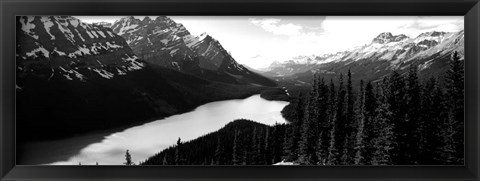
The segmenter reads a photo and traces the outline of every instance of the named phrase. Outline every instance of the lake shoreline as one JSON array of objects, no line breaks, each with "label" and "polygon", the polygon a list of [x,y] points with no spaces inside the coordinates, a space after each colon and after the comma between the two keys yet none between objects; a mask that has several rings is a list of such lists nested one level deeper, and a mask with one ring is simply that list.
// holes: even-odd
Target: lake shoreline
[{"label": "lake shoreline", "polygon": [[[225,101],[239,101],[247,99],[255,96],[259,96],[261,94],[255,94],[245,98],[233,99],[210,102],[199,106],[187,112],[169,116],[163,118],[145,121],[141,124],[130,125],[108,130],[97,131],[91,133],[69,138],[58,140],[48,141],[32,142],[26,143],[22,145],[18,145],[19,154],[23,156],[17,156],[17,164],[22,165],[51,164],[52,163],[67,160],[73,156],[78,155],[86,146],[102,142],[106,137],[113,134],[122,132],[128,129],[139,127],[157,121],[161,121],[173,116],[189,113],[194,111],[200,107],[207,105]],[[79,163],[73,163],[73,165],[77,165]]]}]

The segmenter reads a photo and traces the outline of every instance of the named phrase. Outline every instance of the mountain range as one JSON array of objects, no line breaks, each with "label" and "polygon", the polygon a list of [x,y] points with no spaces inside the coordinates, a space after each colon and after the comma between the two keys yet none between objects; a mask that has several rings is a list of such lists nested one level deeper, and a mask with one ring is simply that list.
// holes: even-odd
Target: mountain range
[{"label": "mountain range", "polygon": [[[229,59],[231,65],[223,62],[217,71],[211,70],[211,74],[230,75],[231,84],[226,81],[219,81],[159,64],[151,59],[145,62],[134,50],[138,47],[128,45],[133,40],[121,36],[117,29],[113,29],[97,24],[88,24],[69,16],[19,16],[16,20],[17,33],[16,58],[17,135],[20,140],[34,140],[57,139],[98,130],[107,130],[124,126],[140,124],[143,122],[185,112],[205,103],[220,100],[244,98],[268,88],[259,84],[274,84],[273,81],[253,73],[260,82],[255,81],[234,71],[230,72],[228,67],[237,62]],[[158,23],[162,21],[168,25],[168,19],[157,19]],[[202,56],[207,63],[207,56]],[[246,74],[252,72],[246,71],[241,71]]]},{"label": "mountain range", "polygon": [[274,62],[267,68],[262,70],[262,74],[267,76],[285,80],[296,81],[310,81],[315,73],[328,77],[332,75],[345,74],[350,68],[357,79],[372,80],[376,80],[394,70],[402,71],[411,65],[417,66],[421,75],[438,75],[445,72],[448,67],[448,61],[453,52],[458,52],[462,60],[464,56],[464,30],[457,32],[441,32],[435,31],[422,33],[415,37],[409,37],[403,34],[395,35],[391,33],[387,32],[382,33],[372,39],[371,43],[353,49],[348,51],[344,51],[331,54],[305,56],[301,56],[282,62]]}]

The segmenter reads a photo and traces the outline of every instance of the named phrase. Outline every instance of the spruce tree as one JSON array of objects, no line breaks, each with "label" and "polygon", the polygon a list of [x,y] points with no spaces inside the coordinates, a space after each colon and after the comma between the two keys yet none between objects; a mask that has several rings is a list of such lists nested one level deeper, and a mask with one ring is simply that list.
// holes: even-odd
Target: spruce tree
[{"label": "spruce tree", "polygon": [[[267,127],[266,129],[264,145],[264,156],[265,164],[267,165],[271,165],[272,163],[271,145],[271,143],[270,143],[272,138],[270,137],[272,137],[270,133],[270,127]],[[285,138],[284,140],[286,140]]]},{"label": "spruce tree", "polygon": [[357,165],[361,165],[365,164],[365,160],[364,155],[366,152],[365,148],[368,143],[366,142],[365,119],[366,115],[365,106],[365,95],[363,85],[363,80],[361,80],[360,85],[360,92],[358,98],[358,107],[356,113],[357,111],[357,124],[356,128],[357,130],[355,142],[355,148],[354,146],[355,151],[354,164]]},{"label": "spruce tree", "polygon": [[445,151],[445,159],[448,164],[462,164],[464,161],[464,117],[464,69],[458,53],[454,52],[451,59],[450,64],[450,68],[447,73],[446,78],[447,98],[448,114],[448,119],[446,123],[446,132],[444,137],[445,143],[444,149]]},{"label": "spruce tree", "polygon": [[339,82],[339,86],[337,95],[337,99],[336,104],[337,102],[336,111],[336,119],[334,124],[335,130],[335,135],[334,133],[335,139],[335,148],[338,154],[338,156],[335,160],[340,161],[341,164],[346,164],[344,158],[342,161],[342,157],[345,158],[343,155],[345,152],[345,143],[347,135],[347,123],[345,114],[346,110],[346,91],[343,82],[343,74],[340,74]]},{"label": "spruce tree", "polygon": [[416,65],[412,64],[409,69],[407,77],[407,87],[405,99],[406,108],[405,133],[404,139],[407,140],[404,142],[406,150],[411,159],[409,163],[418,164],[419,157],[418,153],[418,144],[420,141],[420,135],[422,131],[420,128],[422,124],[421,113],[421,86],[417,74],[418,70]]},{"label": "spruce tree", "polygon": [[131,156],[128,149],[126,151],[125,158],[126,162],[123,164],[128,165],[133,165],[133,163],[131,157]]},{"label": "spruce tree", "polygon": [[446,129],[443,127],[447,116],[447,113],[444,104],[444,95],[435,78],[431,77],[426,83],[423,89],[424,89],[422,97],[421,113],[422,113],[421,125],[419,127],[420,132],[419,151],[419,164],[424,165],[434,165],[443,164],[444,162],[441,156],[442,156],[443,147],[442,134]]},{"label": "spruce tree", "polygon": [[394,136],[395,136],[393,132],[394,124],[392,121],[393,114],[391,110],[391,107],[383,89],[381,85],[377,87],[379,93],[377,96],[378,100],[377,104],[378,106],[376,110],[376,115],[373,121],[374,123],[374,129],[375,137],[373,140],[375,150],[372,155],[371,162],[372,165],[387,165],[392,164],[392,152],[395,147]]},{"label": "spruce tree", "polygon": [[[257,135],[257,147],[256,145],[257,151],[256,150],[257,156],[257,164],[260,165],[264,165],[265,163],[264,157],[265,159],[264,150],[264,139],[262,139],[264,135],[264,129],[260,127],[259,132]],[[279,154],[281,154],[280,152]]]},{"label": "spruce tree", "polygon": [[318,139],[318,120],[319,116],[318,107],[319,92],[318,87],[319,81],[315,75],[311,91],[308,98],[307,105],[305,112],[304,120],[302,126],[302,135],[301,140],[299,146],[299,164],[305,164],[309,165],[316,164],[318,160],[316,156],[315,149]]},{"label": "spruce tree", "polygon": [[377,108],[377,98],[376,98],[373,86],[371,82],[368,82],[365,88],[363,107],[365,112],[363,118],[364,116],[364,130],[363,128],[364,134],[364,143],[365,151],[363,152],[364,164],[368,165],[371,164],[372,153],[373,153],[375,149],[373,145],[373,140],[375,136],[374,129],[374,122],[373,122],[376,115],[375,112]]},{"label": "spruce tree", "polygon": [[346,143],[343,145],[347,146],[344,148],[346,153],[344,161],[347,165],[353,164],[354,160],[353,159],[355,156],[355,151],[354,147],[355,143],[356,129],[355,130],[356,119],[354,110],[355,100],[355,96],[353,91],[352,76],[351,72],[352,71],[348,70],[347,78],[346,95],[346,130],[345,139]]},{"label": "spruce tree", "polygon": [[331,144],[329,150],[329,164],[345,164],[344,159],[342,162],[342,155],[344,152],[346,133],[345,109],[346,105],[346,92],[345,88],[343,84],[343,74],[340,74],[338,90],[336,96],[337,94],[335,110],[332,127],[333,127],[330,133],[331,136],[330,143]]},{"label": "spruce tree", "polygon": [[319,94],[317,102],[318,107],[317,108],[318,116],[317,120],[318,124],[318,139],[316,147],[317,151],[317,155],[318,163],[325,166],[328,156],[328,152],[330,137],[330,129],[331,125],[330,120],[330,113],[329,109],[330,104],[329,100],[331,96],[330,90],[322,78],[319,82],[318,88]]},{"label": "spruce tree", "polygon": [[217,140],[217,146],[215,152],[215,164],[218,165],[222,165],[226,164],[225,157],[225,151],[224,146],[220,135],[219,137],[218,135]]},{"label": "spruce tree", "polygon": [[393,151],[393,163],[401,165],[412,164],[412,159],[411,154],[412,153],[408,152],[409,148],[409,143],[411,142],[409,134],[411,134],[411,131],[407,122],[406,113],[407,108],[406,101],[406,84],[404,79],[397,71],[393,71],[393,72],[388,78],[387,85],[387,89],[385,89],[384,94],[388,101],[392,115],[392,120],[394,125],[393,130],[395,137],[395,141],[397,145]]},{"label": "spruce tree", "polygon": [[325,164],[328,165],[336,165],[338,164],[337,160],[338,154],[336,147],[335,137],[336,133],[336,105],[337,107],[336,100],[336,95],[337,97],[335,85],[332,78],[331,78],[329,88],[328,109],[328,110],[329,132],[328,130],[329,137],[328,142],[329,140],[328,147],[328,156]]},{"label": "spruce tree", "polygon": [[175,165],[182,165],[182,157],[181,153],[182,155],[180,148],[181,150],[181,144],[182,146],[181,139],[182,138],[178,138],[176,147],[175,148],[175,153],[174,157],[175,161]]},{"label": "spruce tree", "polygon": [[252,136],[251,139],[251,146],[249,154],[250,158],[249,157],[250,164],[255,165],[259,164],[258,163],[259,157],[257,150],[258,152],[258,140],[257,136],[258,132],[256,125],[253,130]]},{"label": "spruce tree", "polygon": [[302,93],[300,93],[294,107],[295,120],[289,125],[287,126],[289,130],[289,132],[287,140],[284,151],[286,155],[284,159],[287,161],[291,161],[296,160],[298,159],[299,151],[299,143],[301,139],[301,130],[303,122],[305,109],[305,103],[304,99],[305,99]]},{"label": "spruce tree", "polygon": [[233,149],[233,153],[232,157],[233,159],[232,161],[233,165],[241,165],[243,153],[242,153],[240,140],[239,135],[239,131],[237,130],[235,130],[234,138]]},{"label": "spruce tree", "polygon": [[167,157],[167,153],[165,153],[165,154],[162,161],[162,165],[169,165],[168,162]]}]

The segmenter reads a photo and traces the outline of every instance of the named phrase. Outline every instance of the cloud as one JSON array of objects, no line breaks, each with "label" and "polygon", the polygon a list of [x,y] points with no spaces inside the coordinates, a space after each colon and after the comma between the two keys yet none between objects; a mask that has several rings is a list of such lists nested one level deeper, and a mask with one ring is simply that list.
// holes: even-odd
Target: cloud
[{"label": "cloud", "polygon": [[268,66],[274,61],[285,61],[300,55],[319,55],[348,50],[371,43],[374,37],[378,36],[381,32],[390,32],[395,35],[404,34],[413,38],[424,32],[431,31],[439,31],[456,32],[463,29],[463,16],[432,16],[428,17],[410,16],[273,16],[269,17],[265,16],[247,17],[238,16],[234,17],[223,17],[219,19],[216,17],[190,17],[182,18],[187,20],[181,21],[187,28],[191,32],[201,32],[205,31],[220,41],[227,50],[231,51],[235,59],[239,62],[255,68],[260,68]]},{"label": "cloud", "polygon": [[263,29],[268,32],[272,33],[276,35],[289,35],[287,36],[297,35],[301,34],[301,32],[303,28],[302,26],[290,23],[285,24],[281,24],[281,19],[270,18],[260,19],[251,18],[249,20],[253,25],[261,27]]},{"label": "cloud", "polygon": [[[289,35],[286,37],[277,39],[278,41],[274,43],[263,43],[265,49],[262,49],[254,55],[261,55],[261,57],[256,56],[247,58],[269,62],[276,61],[285,61],[299,55],[319,55],[338,52],[352,49],[369,43],[379,34],[383,32],[390,32],[393,34],[404,34],[413,38],[424,32],[436,30],[437,31],[456,32],[463,29],[463,17],[459,16],[455,17],[415,17],[385,16],[381,17],[375,16],[361,16],[353,17],[329,16],[322,20],[321,25],[314,28],[307,29],[307,25],[294,23],[291,25],[299,27],[290,33],[281,33],[280,29],[282,25],[288,25],[284,19],[250,19],[251,23],[263,28],[266,31],[276,34]],[[267,62],[258,66],[268,66]],[[279,32],[274,33],[275,29]]]},{"label": "cloud", "polygon": [[464,24],[463,17],[449,17],[438,16],[434,17],[418,17],[410,23],[404,25],[400,27],[399,28],[399,29],[406,30],[411,30],[432,31],[434,30],[437,31],[454,32],[459,31],[463,28]]}]

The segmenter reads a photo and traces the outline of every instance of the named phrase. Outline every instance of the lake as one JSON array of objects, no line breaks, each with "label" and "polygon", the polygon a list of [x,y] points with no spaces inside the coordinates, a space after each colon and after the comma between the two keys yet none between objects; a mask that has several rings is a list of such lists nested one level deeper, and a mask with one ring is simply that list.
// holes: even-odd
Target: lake
[{"label": "lake", "polygon": [[171,116],[166,118],[130,128],[106,136],[99,142],[90,144],[83,148],[75,155],[68,159],[46,164],[61,165],[78,165],[80,162],[83,165],[93,165],[98,162],[101,165],[117,165],[125,163],[125,152],[128,149],[132,157],[132,161],[137,164],[142,161],[166,148],[175,144],[179,137],[182,141],[188,141],[217,130],[236,119],[244,118],[268,125],[273,125],[276,123],[286,123],[285,119],[281,115],[281,110],[290,103],[283,101],[271,101],[261,98],[260,95],[254,95],[245,99],[239,99],[213,102],[202,105],[190,112]]}]

